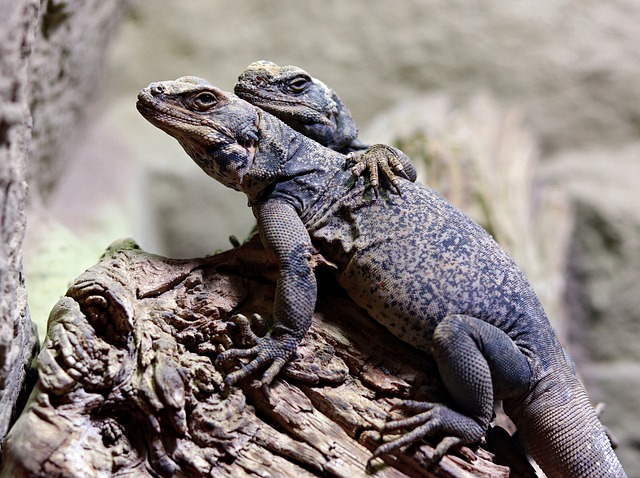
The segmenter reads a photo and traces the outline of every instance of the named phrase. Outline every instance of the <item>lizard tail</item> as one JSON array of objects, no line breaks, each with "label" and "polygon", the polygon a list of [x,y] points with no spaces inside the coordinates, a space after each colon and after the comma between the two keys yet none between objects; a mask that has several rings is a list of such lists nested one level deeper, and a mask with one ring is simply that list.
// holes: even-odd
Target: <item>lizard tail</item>
[{"label": "lizard tail", "polygon": [[595,478],[610,477],[623,478],[627,477],[611,446],[610,441],[591,404],[583,387],[574,376],[541,380],[529,396],[538,398],[524,403],[518,413],[511,414],[531,455],[549,478]]}]

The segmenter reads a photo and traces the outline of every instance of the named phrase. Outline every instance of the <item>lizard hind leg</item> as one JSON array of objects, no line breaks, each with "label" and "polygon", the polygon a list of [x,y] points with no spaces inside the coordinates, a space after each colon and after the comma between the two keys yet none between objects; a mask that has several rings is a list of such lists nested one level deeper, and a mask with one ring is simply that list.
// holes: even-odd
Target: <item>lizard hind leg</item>
[{"label": "lizard hind leg", "polygon": [[527,358],[512,339],[503,331],[494,325],[474,317],[465,315],[452,315],[444,318],[435,329],[433,339],[433,354],[446,389],[452,397],[460,411],[477,420],[486,430],[492,417],[494,399],[506,399],[525,395],[531,386],[532,372]]},{"label": "lizard hind leg", "polygon": [[530,384],[531,370],[527,359],[507,334],[493,325],[476,318],[464,315],[453,315],[445,318],[434,330],[433,351],[444,385],[455,403],[453,408],[443,404],[407,400],[399,402],[394,408],[402,408],[415,414],[407,418],[386,422],[381,431],[383,434],[408,429],[412,430],[401,436],[380,446],[374,453],[374,458],[385,454],[428,437],[441,437],[433,455],[433,460],[437,461],[454,446],[479,442],[485,434],[493,415],[494,397],[503,398],[520,395]]}]

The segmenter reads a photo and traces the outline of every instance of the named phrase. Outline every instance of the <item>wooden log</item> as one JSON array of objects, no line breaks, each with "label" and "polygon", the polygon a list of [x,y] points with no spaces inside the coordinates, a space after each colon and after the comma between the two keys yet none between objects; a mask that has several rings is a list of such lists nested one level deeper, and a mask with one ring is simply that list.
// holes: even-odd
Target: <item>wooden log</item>
[{"label": "wooden log", "polygon": [[[452,453],[432,464],[433,449],[427,442],[373,461],[367,472],[367,462],[380,440],[378,430],[399,398],[448,401],[432,359],[398,340],[355,305],[334,280],[331,270],[318,261],[319,300],[313,323],[294,360],[281,373],[267,392],[246,382],[225,392],[222,381],[227,370],[220,370],[215,362],[217,354],[230,347],[247,345],[242,323],[230,319],[234,313],[271,315],[277,266],[256,239],[225,252],[202,259],[174,260],[143,252],[132,240],[113,243],[98,263],[75,281],[50,314],[47,336],[38,361],[39,379],[28,406],[6,439],[2,477],[120,477],[270,477],[508,477],[510,469],[495,462],[508,460],[514,447],[510,435],[497,433],[506,445],[497,445],[498,458],[476,444]],[[255,333],[266,333],[268,324],[253,323]],[[515,453],[515,461],[528,470],[526,460]]]}]

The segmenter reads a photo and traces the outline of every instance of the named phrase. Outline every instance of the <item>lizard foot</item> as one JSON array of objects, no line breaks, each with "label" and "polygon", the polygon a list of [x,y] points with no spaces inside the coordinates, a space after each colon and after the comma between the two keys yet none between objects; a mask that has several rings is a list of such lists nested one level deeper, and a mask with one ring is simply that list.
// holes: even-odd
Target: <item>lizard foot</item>
[{"label": "lizard foot", "polygon": [[[262,368],[268,367],[259,381],[259,386],[268,386],[283,367],[294,355],[298,346],[298,340],[288,335],[283,335],[275,337],[271,335],[266,335],[262,337],[257,336],[251,329],[248,319],[243,315],[234,316],[234,320],[239,326],[245,341],[253,347],[246,349],[235,348],[223,351],[216,359],[217,364],[224,364],[234,359],[251,359],[243,367],[228,374],[224,381],[225,389],[229,389],[232,385],[253,375]],[[259,315],[257,318],[261,320]]]},{"label": "lizard foot", "polygon": [[401,158],[406,156],[398,149],[382,144],[375,144],[370,147],[364,152],[359,151],[349,153],[346,158],[355,164],[351,169],[352,174],[357,177],[361,176],[365,169],[369,170],[370,183],[376,197],[379,197],[379,170],[381,170],[397,194],[401,195],[400,182],[398,175],[406,179],[411,180],[405,169]]},{"label": "lizard foot", "polygon": [[434,463],[438,462],[450,449],[461,445],[480,441],[485,434],[483,427],[472,418],[455,411],[443,404],[406,400],[402,400],[391,409],[404,409],[417,413],[405,419],[391,420],[385,423],[380,431],[381,435],[406,429],[412,430],[399,437],[381,445],[375,450],[369,462],[380,456],[388,454],[404,446],[409,445],[431,436],[441,437],[436,447],[432,457]]}]

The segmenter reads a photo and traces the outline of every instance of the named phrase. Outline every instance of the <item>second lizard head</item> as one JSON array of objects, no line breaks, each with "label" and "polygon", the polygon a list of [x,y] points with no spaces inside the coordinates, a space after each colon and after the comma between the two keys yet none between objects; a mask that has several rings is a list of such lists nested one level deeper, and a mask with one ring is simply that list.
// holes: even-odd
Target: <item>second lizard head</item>
[{"label": "second lizard head", "polygon": [[239,77],[234,89],[238,96],[274,115],[299,132],[332,149],[340,151],[348,147],[358,134],[357,126],[351,114],[335,92],[322,82],[308,74],[305,70],[295,66],[279,66],[267,60],[251,63]]}]

